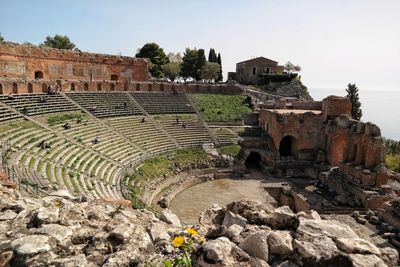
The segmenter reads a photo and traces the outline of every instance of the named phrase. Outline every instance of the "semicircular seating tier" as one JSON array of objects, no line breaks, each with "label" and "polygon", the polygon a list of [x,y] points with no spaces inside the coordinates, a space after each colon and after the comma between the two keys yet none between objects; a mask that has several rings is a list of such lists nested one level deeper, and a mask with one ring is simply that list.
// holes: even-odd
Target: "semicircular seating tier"
[{"label": "semicircular seating tier", "polygon": [[75,194],[86,194],[95,198],[124,199],[124,176],[127,169],[138,164],[147,158],[186,147],[201,146],[206,143],[213,143],[213,137],[205,122],[196,115],[196,107],[193,107],[185,94],[179,93],[149,92],[144,93],[114,92],[73,92],[59,95],[35,94],[25,94],[8,96],[0,95],[0,146],[3,169],[9,172],[10,178],[19,182],[19,186],[27,192],[37,194],[63,188]]}]

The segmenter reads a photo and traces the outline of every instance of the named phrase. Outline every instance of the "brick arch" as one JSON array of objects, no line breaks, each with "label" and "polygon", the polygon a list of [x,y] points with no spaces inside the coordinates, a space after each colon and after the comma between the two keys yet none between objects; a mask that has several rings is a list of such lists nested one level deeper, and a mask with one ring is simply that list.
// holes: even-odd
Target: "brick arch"
[{"label": "brick arch", "polygon": [[41,88],[43,93],[47,93],[48,92],[48,88],[46,83],[42,83],[42,84]]},{"label": "brick arch", "polygon": [[0,82],[0,95],[4,94],[3,93],[3,86]]}]

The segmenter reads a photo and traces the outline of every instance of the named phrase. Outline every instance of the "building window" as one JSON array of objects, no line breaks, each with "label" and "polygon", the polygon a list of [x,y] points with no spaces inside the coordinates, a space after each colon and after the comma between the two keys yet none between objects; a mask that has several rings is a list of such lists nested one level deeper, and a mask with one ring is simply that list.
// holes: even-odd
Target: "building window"
[{"label": "building window", "polygon": [[266,73],[269,74],[270,74],[270,68],[268,66],[266,69]]},{"label": "building window", "polygon": [[71,89],[71,91],[75,91],[75,84],[73,83],[71,83],[71,87],[70,85]]},{"label": "building window", "polygon": [[140,91],[140,84],[136,84],[136,91]]},{"label": "building window", "polygon": [[43,79],[44,75],[43,77],[43,72],[41,71],[35,71],[34,76],[35,79]]},{"label": "building window", "polygon": [[84,90],[87,91],[89,90],[89,86],[88,83],[85,83],[84,86]]},{"label": "building window", "polygon": [[253,67],[252,70],[252,75],[256,75],[256,67]]},{"label": "building window", "polygon": [[46,83],[43,83],[42,86],[42,92],[44,93],[48,93],[48,88]]},{"label": "building window", "polygon": [[118,75],[111,75],[111,80],[114,81],[118,81]]},{"label": "building window", "polygon": [[0,95],[4,94],[3,93],[3,86],[4,85],[0,84]]},{"label": "building window", "polygon": [[115,87],[115,86],[112,82],[110,85],[110,90],[113,91],[114,91]]},{"label": "building window", "polygon": [[99,83],[97,85],[97,90],[100,91],[102,90],[102,85],[103,84]]}]

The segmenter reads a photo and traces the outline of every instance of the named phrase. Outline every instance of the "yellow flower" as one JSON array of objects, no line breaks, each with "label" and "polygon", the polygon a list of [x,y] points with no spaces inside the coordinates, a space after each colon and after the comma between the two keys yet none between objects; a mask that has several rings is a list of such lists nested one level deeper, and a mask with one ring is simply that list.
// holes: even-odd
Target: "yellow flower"
[{"label": "yellow flower", "polygon": [[192,236],[198,236],[198,233],[195,229],[191,228],[187,228],[186,231],[188,233]]},{"label": "yellow flower", "polygon": [[183,236],[178,236],[174,238],[172,242],[172,245],[177,248],[181,247],[183,244],[185,240]]}]

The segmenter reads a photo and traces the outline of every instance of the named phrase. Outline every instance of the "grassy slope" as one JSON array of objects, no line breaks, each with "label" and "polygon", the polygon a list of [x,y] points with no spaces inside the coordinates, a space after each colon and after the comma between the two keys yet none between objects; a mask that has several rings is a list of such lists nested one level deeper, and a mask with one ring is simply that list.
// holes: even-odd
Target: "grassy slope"
[{"label": "grassy slope", "polygon": [[195,94],[194,97],[200,110],[203,114],[207,122],[231,122],[240,121],[242,118],[242,114],[248,113],[252,112],[246,96],[228,95],[206,94]]}]

